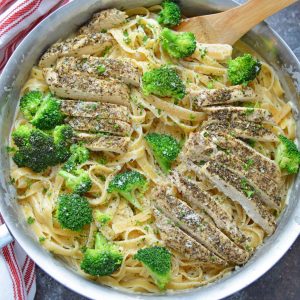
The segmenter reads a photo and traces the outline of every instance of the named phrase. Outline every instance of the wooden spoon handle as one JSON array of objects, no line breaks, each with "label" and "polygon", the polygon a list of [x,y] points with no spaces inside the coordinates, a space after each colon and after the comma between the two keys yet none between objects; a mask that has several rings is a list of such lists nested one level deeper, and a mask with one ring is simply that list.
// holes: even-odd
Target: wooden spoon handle
[{"label": "wooden spoon handle", "polygon": [[[225,12],[226,16],[217,18],[212,18],[214,30],[224,33],[224,42],[231,44],[235,42],[240,38],[253,27],[268,17],[279,11],[284,8],[298,1],[296,0],[250,0],[244,4],[240,6]],[[231,36],[227,35],[230,34]]]}]

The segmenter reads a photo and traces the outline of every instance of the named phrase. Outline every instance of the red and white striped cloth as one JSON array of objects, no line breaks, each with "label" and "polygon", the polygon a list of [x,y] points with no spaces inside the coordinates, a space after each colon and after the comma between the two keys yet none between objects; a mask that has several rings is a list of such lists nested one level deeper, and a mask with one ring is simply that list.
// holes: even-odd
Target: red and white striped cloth
[{"label": "red and white striped cloth", "polygon": [[[72,0],[0,0],[0,73],[17,46],[26,35],[44,18],[50,13],[62,5]],[[22,249],[18,243],[14,241],[0,251],[0,300],[30,300],[34,299],[36,290],[35,279],[35,264],[26,254]],[[4,223],[0,214],[0,224]]]}]

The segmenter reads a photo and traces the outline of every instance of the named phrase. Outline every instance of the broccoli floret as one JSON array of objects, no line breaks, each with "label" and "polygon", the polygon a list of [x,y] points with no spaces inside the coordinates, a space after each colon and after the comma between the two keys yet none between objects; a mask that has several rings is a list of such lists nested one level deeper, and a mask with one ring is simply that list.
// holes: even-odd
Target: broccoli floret
[{"label": "broccoli floret", "polygon": [[83,163],[87,161],[89,158],[90,153],[89,150],[82,145],[80,144],[73,144],[70,148],[71,155],[65,164],[64,163],[63,169],[69,172],[75,169],[78,165]]},{"label": "broccoli floret", "polygon": [[137,253],[134,255],[134,259],[136,259],[143,263],[146,268],[154,280],[156,285],[162,290],[165,288],[166,284],[170,281],[171,273],[171,253],[164,247],[155,246],[150,248],[139,249]]},{"label": "broccoli floret", "polygon": [[53,131],[53,136],[54,142],[56,149],[57,162],[60,163],[65,162],[70,156],[70,149],[69,151],[71,139],[73,136],[73,131],[70,125],[60,125],[58,127],[57,125]]},{"label": "broccoli floret", "polygon": [[164,28],[160,36],[162,43],[163,49],[167,51],[168,52],[170,56],[177,58],[182,58],[187,57],[191,55],[195,52],[196,48],[196,39],[194,34],[190,32],[177,33],[167,28]]},{"label": "broccoli floret", "polygon": [[175,161],[181,149],[181,145],[180,144],[176,139],[171,136],[166,134],[154,133],[150,133],[145,136],[145,138],[151,149],[155,158],[160,166],[164,173],[168,173],[171,168],[171,165],[173,161]]},{"label": "broccoli floret", "polygon": [[54,127],[63,123],[65,117],[63,113],[62,113],[60,109],[61,105],[61,102],[57,99],[51,95],[47,95],[43,100],[36,113],[30,122],[35,126],[40,129],[41,129],[45,130],[54,128]]},{"label": "broccoli floret", "polygon": [[280,142],[277,148],[275,156],[275,160],[281,169],[286,171],[290,174],[298,173],[297,172],[299,167],[300,161],[300,153],[297,147],[293,141],[289,139],[282,135],[280,135],[279,138],[279,142]]},{"label": "broccoli floret", "polygon": [[26,119],[30,121],[33,118],[37,111],[42,101],[43,95],[40,91],[31,91],[29,92],[28,92],[21,98],[20,103],[20,109],[24,115]]},{"label": "broccoli floret", "polygon": [[59,173],[65,180],[65,183],[68,188],[72,190],[73,193],[81,195],[87,192],[91,189],[92,185],[92,182],[87,172],[81,169],[78,169],[71,172],[70,173],[64,170],[60,170]]},{"label": "broccoli floret", "polygon": [[113,218],[109,215],[101,212],[102,211],[97,210],[95,213],[94,217],[97,222],[101,224],[100,225],[104,226],[105,225],[109,223],[112,219]]},{"label": "broccoli floret", "polygon": [[92,221],[92,210],[86,198],[81,196],[77,194],[63,194],[58,197],[58,201],[56,213],[56,216],[62,228],[69,229],[73,231],[80,231],[86,225],[90,224]]},{"label": "broccoli floret", "polygon": [[242,56],[240,56],[228,62],[228,77],[230,81],[233,85],[241,84],[246,85],[250,82],[255,79],[255,78],[259,73],[261,69],[261,63],[257,60],[253,58],[250,54],[245,54]]},{"label": "broccoli floret", "polygon": [[142,88],[145,95],[153,94],[158,96],[165,97],[170,97],[178,101],[182,99],[185,96],[186,92],[185,86],[183,82],[175,70],[166,66],[162,66],[164,67],[157,68],[144,73],[142,80]]},{"label": "broccoli floret", "polygon": [[180,23],[181,17],[181,12],[180,8],[177,4],[172,1],[168,0],[162,2],[162,9],[158,16],[158,22],[163,25],[168,27],[172,27],[177,25]]},{"label": "broccoli floret", "polygon": [[[32,128],[26,125],[22,125],[17,128],[12,134],[13,139],[18,148],[13,157],[14,162],[20,167],[27,167],[31,168],[35,172],[39,172],[44,171],[47,167],[56,165],[63,162],[67,159],[69,155],[68,146],[68,140],[65,139],[64,142],[56,143],[53,137],[38,129]],[[66,125],[62,125],[62,126],[70,127]]]},{"label": "broccoli floret", "polygon": [[114,272],[119,269],[122,263],[123,259],[123,255],[115,244],[107,240],[101,233],[97,233],[95,239],[95,245],[94,249],[90,249],[90,248],[85,251],[83,259],[80,266],[83,271],[91,275],[96,276],[105,276],[110,275]]},{"label": "broccoli floret", "polygon": [[30,138],[32,131],[32,130],[29,126],[25,125],[22,125],[17,128],[17,129],[13,131],[12,135],[14,142],[18,147],[27,146],[29,143]]},{"label": "broccoli floret", "polygon": [[137,200],[135,195],[134,195],[136,190],[139,190],[141,194],[142,193],[146,191],[148,187],[148,184],[146,179],[143,175],[136,171],[130,170],[132,171],[128,171],[121,173],[117,174],[110,182],[108,188],[108,193],[112,193],[114,192],[118,193],[137,208],[141,210],[142,210],[142,207],[138,200]]}]

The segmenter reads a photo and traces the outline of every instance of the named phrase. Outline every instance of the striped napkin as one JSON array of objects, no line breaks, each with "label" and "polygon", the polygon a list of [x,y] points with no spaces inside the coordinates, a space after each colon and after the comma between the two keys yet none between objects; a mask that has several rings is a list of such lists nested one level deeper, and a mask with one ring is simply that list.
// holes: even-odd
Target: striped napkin
[{"label": "striped napkin", "polygon": [[[6,63],[17,46],[28,33],[44,18],[50,13],[72,0],[0,0],[0,72],[2,71]],[[36,290],[35,277],[35,263],[29,258],[16,241],[12,243],[0,250],[0,300],[30,300],[34,299]],[[0,214],[0,224],[4,223]]]}]

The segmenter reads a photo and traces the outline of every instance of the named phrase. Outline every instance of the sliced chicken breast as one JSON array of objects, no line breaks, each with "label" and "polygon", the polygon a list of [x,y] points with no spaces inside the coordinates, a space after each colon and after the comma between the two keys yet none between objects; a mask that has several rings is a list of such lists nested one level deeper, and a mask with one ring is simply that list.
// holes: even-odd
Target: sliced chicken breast
[{"label": "sliced chicken breast", "polygon": [[104,80],[92,77],[85,77],[79,72],[72,72],[74,73],[60,75],[52,69],[50,68],[48,69],[44,69],[45,79],[49,87],[51,92],[55,94],[59,97],[70,99],[89,101],[93,101],[108,102],[123,105],[129,106],[129,88],[124,84],[116,80],[112,79],[108,80]]},{"label": "sliced chicken breast", "polygon": [[224,107],[219,106],[215,107],[207,107],[203,108],[204,112],[208,113],[210,119],[219,121],[223,122],[240,121],[244,121],[262,123],[266,123],[275,124],[271,114],[268,110],[264,109],[257,108],[239,107],[230,106]]},{"label": "sliced chicken breast", "polygon": [[226,153],[234,155],[235,158],[241,161],[243,165],[249,165],[249,159],[251,163],[251,171],[255,172],[260,175],[266,177],[270,180],[280,184],[281,180],[281,173],[276,163],[263,155],[242,141],[227,134],[216,134],[211,132],[205,131],[191,133],[181,153],[181,160],[190,160],[195,162],[199,162],[202,160],[206,161],[211,159],[212,155],[216,155],[221,150]]},{"label": "sliced chicken breast", "polygon": [[212,263],[220,265],[226,265],[226,261],[219,257],[199,243],[195,239],[191,237],[179,228],[172,220],[167,217],[161,212],[154,207],[153,212],[155,218],[155,224],[159,231],[161,238],[165,242],[167,246],[173,249],[181,254],[187,259],[194,260],[198,260],[204,263]]},{"label": "sliced chicken breast", "polygon": [[80,117],[68,117],[65,120],[74,130],[79,131],[86,131],[92,133],[109,133],[121,136],[129,136],[130,132],[131,132],[131,128],[130,124],[127,123],[120,120],[102,119],[95,119]]},{"label": "sliced chicken breast", "polygon": [[72,56],[79,57],[83,55],[89,55],[103,51],[108,47],[111,47],[113,43],[113,38],[110,34],[98,33],[92,33],[94,34],[81,35],[68,39],[64,41],[53,44],[43,55],[40,60],[39,65],[42,68],[52,67],[55,63],[58,58],[66,56]]},{"label": "sliced chicken breast", "polygon": [[129,123],[131,121],[129,108],[125,106],[108,103],[94,102],[81,101],[71,100],[61,100],[61,109],[64,114],[68,116],[77,117],[93,118],[106,119],[115,119],[122,120]]},{"label": "sliced chicken breast", "polygon": [[210,121],[201,129],[217,133],[223,133],[225,132],[239,138],[251,139],[259,141],[270,142],[274,142],[278,141],[277,136],[271,131],[260,124],[256,123],[241,121],[222,122],[216,121]]},{"label": "sliced chicken breast", "polygon": [[249,256],[247,252],[236,245],[214,225],[207,222],[201,215],[197,213],[183,201],[166,193],[163,188],[158,188],[153,198],[156,207],[162,211],[167,217],[171,219],[180,227],[200,243],[220,257],[228,261],[238,264],[242,264],[246,262]]},{"label": "sliced chicken breast", "polygon": [[199,208],[205,211],[213,220],[217,227],[228,235],[232,240],[238,244],[241,244],[246,241],[246,237],[239,229],[230,217],[218,202],[213,198],[206,191],[202,190],[196,182],[181,175],[175,170],[169,176],[173,183],[182,194],[184,199],[191,207],[195,209]]},{"label": "sliced chicken breast", "polygon": [[239,86],[226,87],[219,89],[203,89],[196,91],[191,92],[190,96],[193,104],[193,109],[196,111],[202,111],[203,107],[214,105],[223,104],[230,104],[236,102],[250,102],[257,101],[258,99],[256,94],[252,88],[242,86],[238,85]]},{"label": "sliced chicken breast", "polygon": [[106,135],[89,134],[90,133],[77,132],[76,135],[76,140],[81,141],[84,143],[85,147],[93,151],[104,151],[117,153],[121,154],[127,152],[130,139],[129,137],[125,137]]},{"label": "sliced chicken breast", "polygon": [[127,59],[116,59],[89,56],[81,58],[69,57],[64,57],[59,59],[56,66],[56,71],[60,74],[67,74],[73,72],[80,72],[86,75],[96,77],[101,79],[110,78],[114,78],[119,80],[126,84],[134,85],[135,86],[139,86],[139,81],[140,75],[138,69],[131,60]]},{"label": "sliced chicken breast", "polygon": [[263,202],[272,208],[277,209],[281,208],[280,207],[282,197],[280,189],[277,183],[262,174],[252,167],[253,163],[254,163],[252,159],[248,159],[247,163],[244,163],[232,154],[227,154],[223,151],[219,151],[214,155],[212,155],[212,159],[217,162],[225,166],[230,170],[238,175],[246,178],[259,194]]},{"label": "sliced chicken breast", "polygon": [[113,8],[111,9],[104,10],[93,15],[92,19],[91,20],[88,24],[84,26],[79,29],[79,34],[85,34],[98,32],[113,28],[118,26],[124,23],[127,17],[126,13],[117,9]]},{"label": "sliced chicken breast", "polygon": [[248,145],[244,142],[229,135],[225,134],[213,135],[212,133],[211,137],[207,136],[204,132],[200,135],[205,139],[204,135],[206,135],[206,138],[210,138],[214,144],[220,147],[224,150],[234,154],[239,160],[243,161],[243,163],[248,164],[250,158],[253,162],[252,166],[254,169],[271,179],[275,180],[277,183],[281,183],[281,172],[279,168],[275,162],[268,158],[264,156],[260,153]]},{"label": "sliced chicken breast", "polygon": [[239,202],[246,212],[249,217],[256,223],[261,226],[264,231],[269,235],[273,233],[276,227],[275,222],[275,218],[263,203],[257,195],[257,193],[254,189],[248,182],[246,178],[237,175],[221,165],[215,162],[211,161],[205,164],[201,169],[208,179],[214,183],[217,188],[227,196],[233,200]]}]

